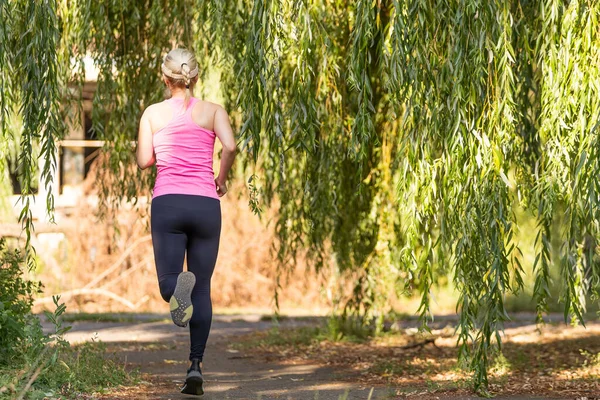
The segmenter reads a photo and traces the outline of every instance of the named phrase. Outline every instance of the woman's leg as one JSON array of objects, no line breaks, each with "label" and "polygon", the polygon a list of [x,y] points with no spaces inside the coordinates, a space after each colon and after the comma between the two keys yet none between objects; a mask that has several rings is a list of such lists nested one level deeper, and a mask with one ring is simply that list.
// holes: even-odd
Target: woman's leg
[{"label": "woman's leg", "polygon": [[182,229],[180,214],[175,206],[176,197],[169,195],[154,198],[151,205],[151,230],[155,261],[161,297],[168,302],[173,294],[177,281],[178,275],[182,272],[184,259],[187,243],[187,236]]},{"label": "woman's leg", "polygon": [[219,245],[221,225],[221,213],[219,200],[211,198],[198,196],[196,212],[191,216],[194,220],[193,229],[188,232],[189,238],[187,245],[187,256],[188,270],[194,273],[196,282],[192,295],[192,301],[194,308],[193,314],[189,323],[191,343],[189,360],[196,359],[202,360],[212,321],[212,305],[210,295],[210,282],[215,267]]}]

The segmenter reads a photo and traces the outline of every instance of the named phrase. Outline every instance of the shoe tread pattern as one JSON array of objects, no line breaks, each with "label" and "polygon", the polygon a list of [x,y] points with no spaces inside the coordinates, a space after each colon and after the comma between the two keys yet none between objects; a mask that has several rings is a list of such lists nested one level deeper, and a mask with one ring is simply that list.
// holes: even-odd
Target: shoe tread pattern
[{"label": "shoe tread pattern", "polygon": [[191,294],[196,281],[194,274],[185,270],[178,276],[176,288],[170,300],[171,310],[171,316],[174,323],[181,327],[185,327],[191,318],[193,312],[193,308],[191,300]]}]

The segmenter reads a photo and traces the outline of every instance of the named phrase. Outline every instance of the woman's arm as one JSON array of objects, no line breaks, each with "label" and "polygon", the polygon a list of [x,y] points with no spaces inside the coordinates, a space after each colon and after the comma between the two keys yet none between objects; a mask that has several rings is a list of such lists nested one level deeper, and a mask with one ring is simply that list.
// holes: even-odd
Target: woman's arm
[{"label": "woman's arm", "polygon": [[152,139],[152,131],[150,122],[147,113],[148,109],[144,113],[141,118],[138,136],[137,150],[136,154],[137,164],[140,169],[145,169],[155,164],[155,158]]},{"label": "woman's arm", "polygon": [[215,133],[222,144],[223,150],[222,150],[219,173],[215,181],[217,188],[217,192],[220,197],[224,195],[227,191],[226,180],[236,155],[236,144],[233,132],[230,123],[229,117],[226,111],[220,106],[215,113],[214,128]]}]

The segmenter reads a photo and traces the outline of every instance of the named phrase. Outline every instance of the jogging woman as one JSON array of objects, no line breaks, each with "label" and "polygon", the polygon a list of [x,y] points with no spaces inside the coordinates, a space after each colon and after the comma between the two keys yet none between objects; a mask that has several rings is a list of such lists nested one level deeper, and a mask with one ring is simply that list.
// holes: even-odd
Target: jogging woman
[{"label": "jogging woman", "polygon": [[[156,164],[157,172],[151,207],[151,230],[158,280],[161,296],[169,303],[173,322],[184,328],[189,322],[190,338],[190,367],[181,393],[203,395],[202,360],[211,325],[212,309],[210,294],[210,283],[217,257],[221,226],[220,197],[227,193],[226,179],[235,157],[236,144],[227,113],[221,106],[194,98],[191,94],[198,79],[197,61],[192,53],[183,49],[174,49],[165,56],[162,66],[163,79],[171,94],[170,99],[149,106],[144,112],[140,122],[137,152],[137,165],[144,169]],[[213,156],[215,137],[219,139],[223,147],[219,173],[215,179],[213,171]],[[183,261],[187,254],[187,271],[183,271]]]}]

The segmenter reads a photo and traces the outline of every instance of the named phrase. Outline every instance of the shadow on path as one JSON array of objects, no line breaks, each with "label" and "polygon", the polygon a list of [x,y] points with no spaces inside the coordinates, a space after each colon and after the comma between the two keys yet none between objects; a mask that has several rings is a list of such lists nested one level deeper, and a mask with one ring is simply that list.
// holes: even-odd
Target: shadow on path
[{"label": "shadow on path", "polygon": [[[348,400],[368,399],[372,389],[372,399],[391,399],[398,398],[394,389],[385,387],[366,388],[352,381],[352,372],[346,372],[319,365],[307,364],[295,364],[285,365],[260,361],[236,351],[228,349],[231,336],[272,328],[272,321],[262,319],[260,315],[240,316],[227,316],[215,315],[204,359],[205,395],[200,399],[245,399],[254,400],[261,399],[336,400],[345,395]],[[187,328],[180,328],[169,322],[169,316],[165,313],[164,321],[146,322],[149,318],[145,316],[137,322],[120,323],[110,322],[73,322],[71,331],[67,333],[66,339],[73,343],[81,342],[95,338],[106,343],[110,352],[114,352],[117,357],[134,368],[139,368],[144,380],[138,388],[106,395],[102,399],[191,399],[199,397],[180,394],[179,389],[183,384],[188,365],[189,337]],[[323,318],[286,318],[279,323],[283,327],[293,327],[319,324]],[[158,319],[156,314],[152,319]]]},{"label": "shadow on path", "polygon": [[[260,315],[232,316],[215,315],[204,360],[205,395],[201,397],[180,394],[179,389],[183,383],[189,363],[187,359],[189,342],[188,331],[171,324],[168,314],[157,314],[149,318],[147,314],[132,322],[117,323],[97,322],[72,322],[73,329],[65,336],[71,342],[81,342],[95,337],[107,344],[110,351],[133,368],[139,368],[143,375],[141,384],[135,388],[128,388],[102,396],[102,399],[192,399],[222,400],[227,399],[337,400],[341,398],[349,400],[368,399],[372,391],[371,399],[404,399],[399,388],[381,386],[366,387],[357,382],[357,371],[336,369],[327,366],[305,363],[289,363],[281,364],[255,359],[241,351],[229,349],[232,336],[272,327],[272,321],[262,319]],[[320,324],[324,318],[287,318],[280,321],[280,327],[293,327]],[[470,400],[478,397],[450,396],[438,396],[424,393],[411,396],[411,399],[451,399]],[[496,399],[524,400],[536,397],[496,397]]]}]

